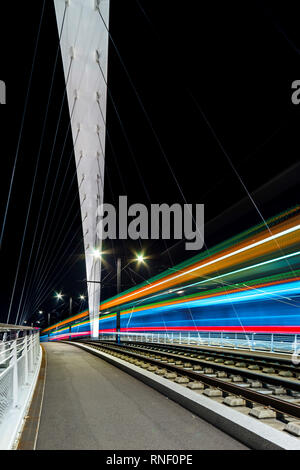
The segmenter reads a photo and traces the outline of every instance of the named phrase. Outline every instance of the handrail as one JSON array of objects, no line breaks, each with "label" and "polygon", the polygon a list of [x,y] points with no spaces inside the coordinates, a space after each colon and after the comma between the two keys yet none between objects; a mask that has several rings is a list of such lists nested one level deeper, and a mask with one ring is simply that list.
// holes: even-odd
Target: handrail
[{"label": "handrail", "polygon": [[12,340],[4,341],[0,341],[0,449],[7,449],[11,447],[19,429],[25,413],[29,398],[29,393],[35,382],[40,362],[41,354],[39,335],[39,330],[34,330],[29,328],[22,336]]}]

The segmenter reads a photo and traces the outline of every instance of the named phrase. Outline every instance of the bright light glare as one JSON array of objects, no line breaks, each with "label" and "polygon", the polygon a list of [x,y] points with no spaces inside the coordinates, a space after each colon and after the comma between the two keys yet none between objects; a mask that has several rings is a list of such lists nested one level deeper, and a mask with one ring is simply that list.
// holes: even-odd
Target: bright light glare
[{"label": "bright light glare", "polygon": [[44,312],[41,310],[39,310],[38,313],[41,314]]},{"label": "bright light glare", "polygon": [[144,262],[144,256],[141,254],[137,255],[136,261],[137,260],[139,262]]},{"label": "bright light glare", "polygon": [[63,297],[62,293],[56,293],[55,296],[58,300],[61,300]]},{"label": "bright light glare", "polygon": [[204,263],[173,276],[173,277],[165,279],[133,292],[122,297],[122,301],[136,295],[157,287],[191,273],[217,263],[220,261],[227,259],[251,249],[282,237],[286,235],[294,232],[300,230],[300,224],[292,227],[258,241],[249,244],[232,252],[226,254],[216,258],[210,260]]},{"label": "bright light glare", "polygon": [[80,295],[80,298],[81,300],[85,300],[85,296],[84,295]]},{"label": "bright light glare", "polygon": [[101,258],[102,253],[101,252],[99,249],[94,249],[93,252],[93,256],[96,258]]}]

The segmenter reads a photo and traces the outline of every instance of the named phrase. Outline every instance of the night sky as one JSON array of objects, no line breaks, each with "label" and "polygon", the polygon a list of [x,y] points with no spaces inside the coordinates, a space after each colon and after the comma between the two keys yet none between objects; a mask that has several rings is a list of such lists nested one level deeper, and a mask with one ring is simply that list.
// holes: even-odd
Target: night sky
[{"label": "night sky", "polygon": [[[198,2],[134,0],[111,0],[110,32],[134,85],[133,89],[115,51],[113,44],[109,45],[108,86],[118,110],[119,119],[108,97],[105,190],[105,201],[116,204],[120,195],[127,195],[130,203],[205,203],[205,243],[208,248],[261,221],[299,203],[300,106],[291,103],[291,83],[300,78],[300,43],[298,17],[287,1],[277,9],[268,2]],[[58,35],[53,3],[47,0],[31,79],[31,72],[43,1],[33,2],[5,2],[1,10],[2,19],[0,77],[7,85],[7,104],[0,108],[1,130],[1,225],[4,218],[16,152],[18,156],[1,249],[0,320],[5,322],[10,308],[10,322],[15,323],[17,314],[31,322],[38,318],[38,309],[52,313],[52,323],[68,315],[68,297],[74,297],[73,313],[84,307],[77,299],[86,289],[80,211],[67,103],[62,101],[64,93],[64,78],[60,54],[54,73],[54,66],[58,45]],[[124,263],[142,248],[148,258],[147,267],[136,270],[134,263],[122,273],[122,289],[127,288],[195,254],[185,250],[185,241],[130,241],[106,241],[103,248],[111,251],[106,260],[103,273],[107,280],[102,290],[102,300],[116,294],[115,257],[121,255]],[[53,297],[54,290],[65,293],[64,303],[58,304]],[[256,204],[260,215],[247,195],[248,190]],[[148,118],[138,102],[136,92],[140,97]],[[27,105],[21,137],[22,120],[26,101]],[[22,240],[28,213],[26,235]],[[33,202],[28,214],[30,196]]]}]

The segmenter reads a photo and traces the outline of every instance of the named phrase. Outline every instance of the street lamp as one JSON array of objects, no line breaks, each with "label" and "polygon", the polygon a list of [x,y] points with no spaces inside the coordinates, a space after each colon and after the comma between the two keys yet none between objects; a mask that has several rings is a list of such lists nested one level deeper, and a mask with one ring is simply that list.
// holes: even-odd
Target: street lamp
[{"label": "street lamp", "polygon": [[[45,312],[43,312],[45,315],[44,319],[45,317],[47,320],[48,327],[49,325],[50,327],[51,315],[53,314],[58,315],[58,312],[57,314],[56,309],[53,309],[53,310],[47,313]],[[59,319],[59,316],[58,317]]]},{"label": "street lamp", "polygon": [[[69,298],[69,311],[71,317],[72,313],[73,299],[71,295]],[[64,296],[65,295],[61,292],[55,292],[55,296],[57,299],[58,300],[62,300]],[[82,294],[78,296],[81,301],[83,301],[87,298]]]},{"label": "street lamp", "polygon": [[[118,257],[117,262],[117,293],[119,296],[121,289],[121,270],[122,272],[121,265],[121,257]],[[118,334],[120,331],[120,309],[117,309],[116,316],[116,333],[117,333],[116,337],[116,341],[119,345],[120,341],[120,335]],[[135,261],[139,263],[144,263],[145,258],[143,254],[141,253],[136,256],[136,258],[128,262],[124,269],[132,262]]]},{"label": "street lamp", "polygon": [[136,258],[136,261],[140,263],[140,262],[144,262],[145,258],[144,258],[143,254],[138,254]]},{"label": "street lamp", "polygon": [[[121,290],[121,276],[122,266],[121,268],[122,262],[121,257],[118,257],[117,260],[117,294],[120,294]],[[118,334],[120,331],[120,309],[118,309],[116,313],[116,342],[120,344],[120,335]],[[130,263],[135,261],[140,264],[145,262],[145,258],[143,254],[144,253],[136,254],[136,258],[133,259],[128,261],[128,262],[123,269],[125,269]],[[94,249],[93,252],[93,256],[97,258],[101,258],[102,257],[102,253],[98,249]],[[103,282],[101,281],[86,281],[88,282],[100,284]]]},{"label": "street lamp", "polygon": [[100,259],[102,255],[101,251],[98,249],[94,249],[93,252],[93,256],[96,258]]},{"label": "street lamp", "polygon": [[[73,300],[71,296],[69,299],[69,305],[70,317],[72,314],[72,306]],[[60,293],[56,293],[55,296],[58,299],[56,300],[61,300],[63,299],[63,295],[60,291]]]},{"label": "street lamp", "polygon": [[56,291],[55,296],[57,299],[58,300],[62,300],[63,296],[64,295],[60,292],[61,293],[58,293]]}]

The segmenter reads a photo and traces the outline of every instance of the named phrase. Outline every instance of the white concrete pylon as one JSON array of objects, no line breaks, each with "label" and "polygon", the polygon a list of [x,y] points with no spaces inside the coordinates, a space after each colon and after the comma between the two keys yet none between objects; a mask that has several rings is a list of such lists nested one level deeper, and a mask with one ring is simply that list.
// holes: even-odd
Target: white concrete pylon
[{"label": "white concrete pylon", "polygon": [[[100,292],[101,258],[93,256],[95,248],[101,251],[101,238],[97,232],[97,220],[98,206],[103,203],[104,165],[104,157],[106,124],[102,118],[106,118],[107,80],[108,44],[108,33],[103,23],[102,16],[107,27],[109,23],[109,0],[54,0],[58,31],[62,31],[60,43],[68,97],[69,109],[72,120],[71,124],[73,139],[76,143],[74,150],[76,162],[84,239],[87,281],[93,281],[88,284],[88,291],[89,311],[91,323],[91,335],[97,338],[99,334],[99,314]],[[98,7],[102,13],[99,15]]]}]

